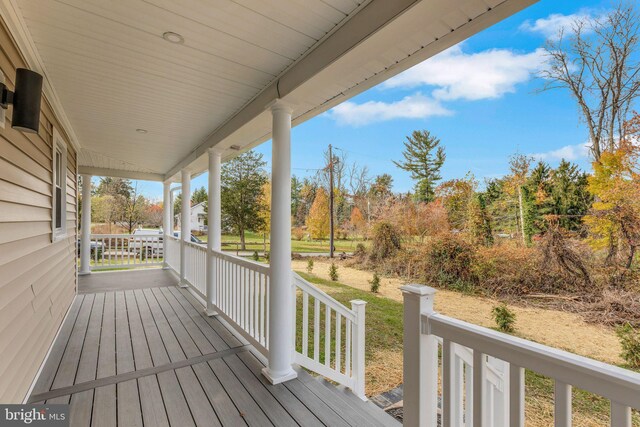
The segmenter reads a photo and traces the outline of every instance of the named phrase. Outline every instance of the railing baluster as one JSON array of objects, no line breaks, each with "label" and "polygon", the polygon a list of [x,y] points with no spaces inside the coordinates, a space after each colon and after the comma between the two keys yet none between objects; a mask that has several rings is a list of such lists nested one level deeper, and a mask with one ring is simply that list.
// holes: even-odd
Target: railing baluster
[{"label": "railing baluster", "polygon": [[618,404],[612,401],[611,404],[611,416],[610,423],[611,427],[632,427],[632,421],[631,408],[627,406]]},{"label": "railing baluster", "polygon": [[473,427],[491,427],[484,425],[483,415],[484,405],[484,392],[486,377],[485,365],[486,357],[482,352],[474,349],[473,354]]},{"label": "railing baluster", "polygon": [[524,427],[525,403],[525,392],[524,369],[514,364],[509,364],[509,426],[514,427]]},{"label": "railing baluster", "polygon": [[305,357],[308,356],[308,309],[309,309],[308,305],[308,301],[309,297],[308,293],[303,291],[302,294],[302,353]]},{"label": "railing baluster", "polygon": [[330,361],[331,357],[330,353],[331,349],[330,347],[331,335],[331,310],[329,306],[325,304],[325,362],[324,360],[325,366],[330,367]]},{"label": "railing baluster", "polygon": [[318,298],[314,297],[314,350],[313,357],[315,361],[319,363],[320,361],[319,355],[320,351],[320,302]]},{"label": "railing baluster", "polygon": [[335,332],[336,336],[335,337],[335,370],[339,372],[341,371],[341,315],[336,311],[335,323],[336,321]]},{"label": "railing baluster", "polygon": [[454,420],[454,414],[457,410],[458,403],[456,400],[456,396],[454,383],[455,371],[455,358],[454,344],[450,340],[444,339],[442,347],[442,396],[443,418],[443,427],[456,427]]},{"label": "railing baluster", "polygon": [[557,427],[571,427],[572,421],[572,389],[571,385],[563,383],[563,382],[556,380],[554,387],[554,425]]},{"label": "railing baluster", "polygon": [[453,425],[458,426],[462,426],[464,423],[464,361],[456,353],[457,346],[454,344],[454,375],[453,382],[455,403],[453,414]]},{"label": "railing baluster", "polygon": [[344,368],[345,372],[344,372],[347,377],[350,377],[351,373],[351,362],[352,364],[351,355],[351,348],[352,344],[351,335],[351,331],[353,323],[349,320],[345,318],[345,364]]}]

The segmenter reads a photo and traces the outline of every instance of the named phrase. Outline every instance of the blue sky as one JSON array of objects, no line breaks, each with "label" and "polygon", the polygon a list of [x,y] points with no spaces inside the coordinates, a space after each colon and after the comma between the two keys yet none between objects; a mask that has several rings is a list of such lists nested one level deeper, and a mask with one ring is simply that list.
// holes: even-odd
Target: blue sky
[{"label": "blue sky", "polygon": [[[540,48],[556,29],[578,15],[598,15],[611,5],[610,1],[543,0],[462,43],[329,111],[294,128],[292,132],[292,172],[299,177],[315,174],[313,170],[322,167],[322,154],[330,144],[347,152],[349,160],[368,167],[371,175],[389,173],[394,177],[394,191],[407,192],[414,187],[409,174],[398,169],[391,160],[400,160],[405,136],[418,129],[426,129],[440,138],[448,155],[441,173],[444,180],[460,177],[471,171],[479,181],[508,174],[508,157],[514,153],[531,154],[555,166],[563,157],[575,162],[586,170],[590,168],[586,150],[587,132],[579,117],[575,102],[564,89],[540,93],[542,82],[534,76],[544,61]],[[161,199],[162,187],[160,183],[140,182],[141,190],[152,199]],[[271,155],[270,141],[255,149],[269,162]],[[206,174],[194,179],[192,187],[207,186]]]}]

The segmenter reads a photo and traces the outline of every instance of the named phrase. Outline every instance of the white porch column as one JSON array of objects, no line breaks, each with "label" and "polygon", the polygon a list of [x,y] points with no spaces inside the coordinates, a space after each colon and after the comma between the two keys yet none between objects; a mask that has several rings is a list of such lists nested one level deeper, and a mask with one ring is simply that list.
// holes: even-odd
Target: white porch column
[{"label": "white porch column", "polygon": [[167,181],[163,183],[163,251],[163,269],[168,269],[169,267],[167,261],[168,251],[167,236],[172,235],[171,208],[172,200],[170,187],[171,183]]},{"label": "white porch column", "polygon": [[292,368],[293,323],[294,305],[292,288],[291,251],[291,154],[290,143],[292,108],[278,100],[271,108],[273,121],[272,136],[272,186],[271,227],[270,277],[269,320],[269,352],[268,365],[262,372],[273,385],[295,378],[297,374]]},{"label": "white porch column", "polygon": [[191,233],[190,226],[190,202],[191,194],[190,190],[191,176],[191,171],[184,169],[181,172],[181,178],[182,182],[181,187],[182,194],[181,213],[181,229],[180,233],[181,237],[180,246],[180,287],[188,287],[185,281],[186,261],[186,242],[190,242]]},{"label": "white porch column", "polygon": [[91,231],[91,182],[92,176],[84,174],[82,176],[82,209],[81,232],[81,262],[79,275],[86,275],[91,273],[90,263],[91,255],[90,247],[91,243],[90,237]]},{"label": "white porch column", "polygon": [[208,179],[208,210],[207,214],[208,232],[207,251],[208,255],[207,259],[206,276],[206,290],[207,304],[206,311],[209,316],[216,314],[213,305],[215,302],[215,259],[212,254],[212,251],[221,251],[221,153],[213,148],[208,151],[209,158]]}]

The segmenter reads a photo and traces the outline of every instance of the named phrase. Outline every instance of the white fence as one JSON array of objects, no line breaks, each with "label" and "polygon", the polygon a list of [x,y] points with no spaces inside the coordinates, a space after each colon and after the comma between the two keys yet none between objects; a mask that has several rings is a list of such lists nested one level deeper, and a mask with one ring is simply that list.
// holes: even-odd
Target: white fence
[{"label": "white fence", "polygon": [[95,270],[148,267],[161,265],[163,261],[163,240],[161,235],[108,234],[94,234],[90,236],[90,253],[92,264],[90,269]]},{"label": "white fence", "polygon": [[293,272],[294,281],[294,298],[296,298],[296,319],[294,333],[295,351],[295,361],[302,366],[350,388],[360,398],[365,399],[365,384],[364,380],[365,370],[365,302],[358,300],[350,301],[353,308],[349,309]]},{"label": "white fence", "polygon": [[[571,427],[572,414],[571,391],[574,386],[611,400],[611,427],[631,427],[631,408],[640,408],[640,374],[620,368],[441,315],[433,311],[434,290],[425,286],[409,285],[403,287],[404,299],[404,423],[408,426],[436,427],[438,400],[442,401],[442,427],[458,426],[493,427],[507,426],[524,427],[524,370],[528,369],[555,380],[555,426]],[[439,377],[438,356],[440,344],[442,348],[442,373]],[[437,391],[439,379],[442,385],[441,394]],[[468,365],[461,369],[461,359]]]}]

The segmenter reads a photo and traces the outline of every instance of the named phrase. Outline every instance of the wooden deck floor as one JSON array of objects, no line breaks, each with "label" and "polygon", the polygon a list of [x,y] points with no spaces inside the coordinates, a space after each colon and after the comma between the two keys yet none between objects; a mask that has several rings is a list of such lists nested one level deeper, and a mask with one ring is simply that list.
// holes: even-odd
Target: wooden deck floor
[{"label": "wooden deck floor", "polygon": [[119,291],[94,292],[77,296],[30,398],[31,403],[70,403],[72,426],[271,426],[367,426],[398,425],[393,419],[370,402],[362,402],[350,392],[299,371],[299,378],[276,386],[270,385],[260,372],[264,364],[251,347],[237,337],[217,318],[204,316],[200,305],[188,291],[172,286]]}]

